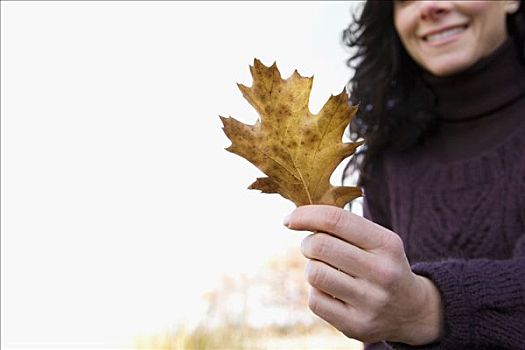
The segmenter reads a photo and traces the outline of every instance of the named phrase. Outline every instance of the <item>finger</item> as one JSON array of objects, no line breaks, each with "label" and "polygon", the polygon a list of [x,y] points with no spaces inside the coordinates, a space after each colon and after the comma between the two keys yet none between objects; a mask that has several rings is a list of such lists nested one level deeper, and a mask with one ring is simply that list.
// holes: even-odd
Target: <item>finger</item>
[{"label": "finger", "polygon": [[323,292],[348,304],[352,304],[356,302],[357,297],[356,292],[358,289],[358,281],[352,277],[320,261],[314,260],[308,260],[305,270],[305,276],[309,284],[313,287]]},{"label": "finger", "polygon": [[334,206],[322,205],[307,205],[296,208],[290,215],[287,220],[287,227],[294,230],[306,230],[314,232],[324,232],[329,233],[361,248],[369,250],[381,247],[388,238],[389,235],[394,234],[388,230],[364,218]]},{"label": "finger", "polygon": [[313,287],[310,290],[309,300],[308,304],[311,311],[315,314],[331,324],[336,328],[340,330],[343,330],[345,326],[345,316],[347,320],[352,311],[351,307],[347,304],[340,300],[336,299],[320,290]]},{"label": "finger", "polygon": [[353,245],[338,238],[325,233],[316,233],[306,237],[302,242],[301,246],[301,250],[304,256],[310,259],[320,260],[337,269],[341,270],[348,275],[356,277],[364,277],[372,271],[374,266],[373,255]]}]

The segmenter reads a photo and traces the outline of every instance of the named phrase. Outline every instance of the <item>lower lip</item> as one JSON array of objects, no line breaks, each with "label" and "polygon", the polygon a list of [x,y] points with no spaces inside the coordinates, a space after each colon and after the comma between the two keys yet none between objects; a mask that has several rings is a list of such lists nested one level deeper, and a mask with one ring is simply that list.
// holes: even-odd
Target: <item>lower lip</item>
[{"label": "lower lip", "polygon": [[450,43],[454,42],[460,39],[460,38],[465,32],[468,28],[469,27],[465,27],[463,30],[455,34],[439,39],[430,41],[426,40],[423,40],[424,43],[429,46],[433,47],[437,47],[449,44]]}]

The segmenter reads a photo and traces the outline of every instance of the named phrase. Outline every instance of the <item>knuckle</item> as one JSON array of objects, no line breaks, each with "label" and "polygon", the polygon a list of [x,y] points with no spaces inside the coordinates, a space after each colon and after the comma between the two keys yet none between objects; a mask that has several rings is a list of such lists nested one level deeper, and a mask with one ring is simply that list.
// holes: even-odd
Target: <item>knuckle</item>
[{"label": "knuckle", "polygon": [[394,254],[394,255],[403,254],[404,250],[404,244],[401,238],[396,234],[391,234],[385,235],[383,241],[383,245],[387,251],[388,251]]},{"label": "knuckle", "polygon": [[301,251],[304,256],[308,258],[309,258],[312,256],[312,252],[311,243],[312,235],[308,235],[310,236],[305,237],[302,242],[301,245]]},{"label": "knuckle", "polygon": [[306,266],[305,272],[307,281],[314,287],[318,287],[323,286],[326,281],[327,277],[327,273],[320,263],[313,261],[309,261]]},{"label": "knuckle", "polygon": [[367,305],[366,309],[368,316],[378,313],[382,312],[389,304],[391,300],[391,294],[382,287],[374,285],[372,285],[365,289],[364,289],[358,294],[358,298],[362,301],[363,305]]},{"label": "knuckle", "polygon": [[352,326],[351,332],[354,336],[354,338],[358,339],[363,342],[372,343],[381,340],[377,335],[377,331],[379,326],[376,315],[369,313],[367,313],[362,315],[359,319],[356,319]]},{"label": "knuckle", "polygon": [[310,293],[310,295],[308,301],[308,306],[309,308],[314,314],[319,315],[320,315],[320,304],[318,299],[314,293]]},{"label": "knuckle", "polygon": [[380,284],[384,286],[387,290],[391,289],[399,282],[401,278],[401,274],[400,270],[391,264],[386,264],[381,266],[376,270],[377,274],[376,275]]},{"label": "knuckle", "polygon": [[382,334],[382,329],[379,315],[372,310],[368,310],[365,312],[360,312],[345,320],[343,327],[337,327],[346,337],[353,338],[366,343],[374,343],[385,339]]},{"label": "knuckle", "polygon": [[330,238],[325,234],[320,233],[316,233],[308,237],[308,241],[305,243],[304,252],[309,257],[321,259],[327,257],[329,253],[330,247]]},{"label": "knuckle", "polygon": [[335,325],[337,329],[347,337],[355,339],[367,343],[374,343],[383,340],[380,333],[378,331],[380,325],[377,321],[377,315],[370,313],[359,313],[350,318],[348,318],[342,323]]},{"label": "knuckle", "polygon": [[335,208],[329,208],[324,215],[323,220],[324,227],[326,227],[328,232],[336,232],[340,230],[340,229],[344,227],[345,217],[345,213],[343,210],[333,207]]}]

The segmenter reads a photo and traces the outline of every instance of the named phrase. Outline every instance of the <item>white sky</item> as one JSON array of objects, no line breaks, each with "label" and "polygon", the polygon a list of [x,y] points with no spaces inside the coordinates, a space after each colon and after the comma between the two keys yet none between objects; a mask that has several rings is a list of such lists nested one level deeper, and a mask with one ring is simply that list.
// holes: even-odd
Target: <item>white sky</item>
[{"label": "white sky", "polygon": [[273,255],[299,245],[304,234],[288,231],[281,224],[283,217],[293,210],[293,204],[276,195],[265,195],[245,189],[261,172],[247,161],[224,150],[230,143],[223,133],[218,115],[233,117],[251,125],[258,116],[238,90],[236,82],[251,85],[249,66],[256,57],[268,66],[275,61],[286,79],[296,68],[302,76],[315,76],[311,100],[311,110],[316,113],[331,94],[339,94],[352,73],[344,64],[348,54],[339,41],[342,29],[351,21],[349,2],[112,2],[108,1],[56,2],[1,2],[1,215],[2,348],[113,347],[128,345],[136,336],[161,332],[174,324],[197,319],[203,310],[201,294],[215,286],[222,275],[247,273],[263,265]]}]

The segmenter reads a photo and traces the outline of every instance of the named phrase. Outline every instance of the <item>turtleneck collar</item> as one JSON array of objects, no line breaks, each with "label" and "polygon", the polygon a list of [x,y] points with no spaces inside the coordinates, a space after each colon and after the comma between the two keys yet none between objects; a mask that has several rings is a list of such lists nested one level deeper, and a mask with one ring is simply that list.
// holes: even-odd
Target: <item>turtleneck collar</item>
[{"label": "turtleneck collar", "polygon": [[525,66],[520,62],[517,50],[512,40],[510,38],[490,55],[484,58],[466,70],[454,75],[443,77],[439,77],[426,73],[424,78],[434,92],[437,98],[435,111],[438,115],[440,120],[447,122],[465,121],[484,117],[512,102],[525,94]]}]

